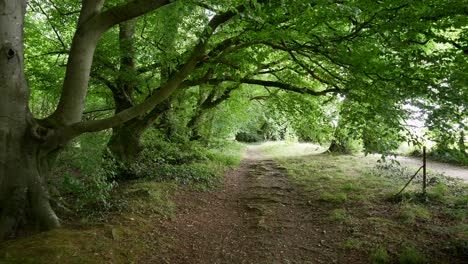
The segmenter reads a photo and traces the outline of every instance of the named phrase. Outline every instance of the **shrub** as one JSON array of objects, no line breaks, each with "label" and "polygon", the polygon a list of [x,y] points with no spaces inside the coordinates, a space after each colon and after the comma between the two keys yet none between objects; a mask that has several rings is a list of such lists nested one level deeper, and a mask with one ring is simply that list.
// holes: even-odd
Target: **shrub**
[{"label": "shrub", "polygon": [[56,162],[56,166],[52,172],[51,184],[56,187],[58,191],[55,195],[63,197],[57,197],[66,203],[71,209],[75,209],[81,211],[93,208],[110,208],[109,199],[112,191],[116,185],[115,179],[117,172],[117,168],[114,161],[109,159],[104,159],[102,153],[109,136],[105,131],[92,136],[88,135],[83,135],[71,143],[58,157]]},{"label": "shrub", "polygon": [[261,135],[255,132],[246,132],[240,131],[242,132],[238,132],[235,136],[235,139],[240,142],[244,142],[249,143],[259,142],[263,141],[263,139]]},{"label": "shrub", "polygon": [[206,165],[202,164],[193,164],[171,165],[165,164],[167,165],[160,165],[156,167],[151,171],[143,171],[144,174],[140,175],[142,177],[155,180],[160,182],[167,181],[174,181],[180,184],[188,185],[191,184],[201,184],[207,186],[211,186],[218,182],[219,178],[216,168],[210,167]]},{"label": "shrub", "polygon": [[92,175],[86,174],[79,178],[71,173],[66,173],[63,175],[63,179],[59,187],[63,194],[66,194],[73,199],[70,204],[74,204],[75,209],[82,210],[89,206],[96,207],[110,208],[109,200],[111,192],[117,184],[113,179],[114,176],[103,168],[99,168]]},{"label": "shrub", "polygon": [[428,153],[428,157],[432,159],[450,163],[468,166],[468,156],[466,152],[467,151],[463,151],[446,147],[440,147],[435,149]]},{"label": "shrub", "polygon": [[444,196],[448,195],[449,191],[449,189],[447,185],[445,183],[441,182],[435,186],[431,188],[428,192],[429,197],[435,200],[441,201],[441,202],[445,201],[446,197]]}]

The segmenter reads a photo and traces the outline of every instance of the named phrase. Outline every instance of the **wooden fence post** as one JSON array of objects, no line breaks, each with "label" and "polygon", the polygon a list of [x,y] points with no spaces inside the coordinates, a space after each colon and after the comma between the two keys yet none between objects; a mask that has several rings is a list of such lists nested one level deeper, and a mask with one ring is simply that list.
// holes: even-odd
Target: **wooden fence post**
[{"label": "wooden fence post", "polygon": [[423,146],[423,193],[425,196],[426,192],[426,185],[427,181],[426,174],[426,146]]}]

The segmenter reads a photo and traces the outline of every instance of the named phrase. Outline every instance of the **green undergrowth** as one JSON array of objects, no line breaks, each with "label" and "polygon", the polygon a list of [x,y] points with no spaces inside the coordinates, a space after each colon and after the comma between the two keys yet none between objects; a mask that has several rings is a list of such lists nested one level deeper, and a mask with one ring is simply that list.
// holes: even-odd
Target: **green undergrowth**
[{"label": "green undergrowth", "polygon": [[57,165],[52,174],[52,192],[56,206],[61,210],[79,212],[84,214],[107,211],[115,207],[111,198],[114,192],[119,190],[119,184],[124,184],[130,181],[153,181],[162,183],[169,182],[202,190],[206,190],[217,187],[221,181],[226,170],[237,166],[240,162],[245,145],[236,142],[224,141],[216,141],[205,143],[183,139],[169,141],[158,131],[151,130],[142,138],[143,149],[135,160],[129,163],[119,162],[112,158],[105,145],[109,135],[103,132],[92,137],[84,136],[79,138],[65,151],[59,157]]},{"label": "green undergrowth", "polygon": [[[337,248],[347,251],[363,252],[368,255],[370,263],[427,263],[428,259],[436,263],[460,263],[468,253],[467,213],[468,209],[468,187],[463,182],[432,173],[429,174],[429,182],[426,195],[421,194],[421,180],[418,178],[406,188],[400,197],[395,196],[403,187],[414,172],[390,162],[378,162],[378,158],[373,156],[366,157],[361,155],[341,155],[326,153],[307,154],[294,157],[277,156],[278,163],[287,169],[288,173],[304,192],[308,200],[307,204],[315,211],[323,211],[323,218],[336,228],[346,230],[348,235],[335,241]],[[269,153],[276,153],[283,147],[273,145],[266,149]]]},{"label": "green undergrowth", "polygon": [[[66,153],[60,157],[58,166],[53,178],[56,195],[54,206],[63,223],[63,227],[57,230],[35,234],[0,243],[0,263],[142,263],[140,258],[150,251],[156,251],[171,241],[162,234],[157,234],[153,227],[155,222],[174,218],[176,206],[171,198],[174,194],[188,190],[202,191],[211,190],[219,185],[227,169],[237,166],[240,162],[245,145],[235,143],[212,143],[205,145],[198,143],[173,143],[156,140],[149,144],[145,143],[147,148],[132,169],[136,176],[128,180],[115,181],[116,166],[103,157],[97,146],[95,150],[101,154],[87,151],[80,153],[80,144],[93,144],[94,138],[86,138],[84,142],[72,146],[71,153]],[[71,162],[71,158],[82,158],[86,160]]]},{"label": "green undergrowth", "polygon": [[145,149],[140,155],[137,161],[132,163],[129,167],[130,174],[139,179],[148,179],[161,182],[174,181],[183,185],[193,185],[203,189],[214,187],[217,185],[227,169],[237,166],[240,162],[241,158],[241,153],[245,147],[243,144],[232,142],[213,142],[207,146],[195,141],[168,142],[159,138],[154,139],[145,143]]}]

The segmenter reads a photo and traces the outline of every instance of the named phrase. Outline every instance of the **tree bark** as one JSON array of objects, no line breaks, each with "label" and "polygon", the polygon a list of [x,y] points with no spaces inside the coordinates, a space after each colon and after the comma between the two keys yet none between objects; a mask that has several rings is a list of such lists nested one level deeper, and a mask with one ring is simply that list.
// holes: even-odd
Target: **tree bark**
[{"label": "tree bark", "polygon": [[49,160],[53,153],[43,151],[41,138],[49,131],[38,125],[32,117],[28,107],[29,89],[24,78],[23,45],[23,27],[26,8],[26,1],[0,1],[0,91],[2,95],[0,99],[0,240],[13,236],[18,229],[27,226],[38,227],[42,229],[49,229],[59,226],[59,220],[51,208],[47,188],[46,176],[49,170]]},{"label": "tree bark", "polygon": [[90,71],[93,59],[94,51],[98,41],[104,32],[115,25],[157,9],[165,5],[169,4],[169,0],[135,0],[123,5],[112,8],[104,12],[100,12],[105,0],[84,0],[82,6],[78,26],[73,39],[71,49],[69,55],[62,93],[56,111],[46,120],[55,125],[70,125],[81,121],[88,85]]},{"label": "tree bark", "polygon": [[191,118],[187,124],[188,129],[191,131],[191,135],[190,140],[198,140],[202,138],[202,137],[200,134],[200,124],[202,120],[205,113],[205,111],[201,109],[198,109],[194,115]]},{"label": "tree bark", "polygon": [[118,161],[124,164],[127,164],[135,160],[143,149],[141,145],[141,137],[147,128],[149,127],[166,111],[165,104],[161,104],[145,116],[141,118],[128,121],[122,125],[113,128],[111,137],[107,145],[108,148],[114,158]]},{"label": "tree bark", "polygon": [[144,127],[138,126],[138,122],[133,121],[129,121],[122,126],[117,127],[113,129],[112,135],[107,145],[108,148],[114,158],[119,162],[126,164],[136,159],[142,148],[140,141],[142,135],[145,129]]},{"label": "tree bark", "polygon": [[[135,21],[127,21],[119,24],[119,37],[120,59],[120,66],[117,79],[117,83],[112,90],[114,101],[116,114],[133,106],[132,97],[134,91],[138,84],[137,75],[137,71],[135,65],[135,49],[134,45]],[[112,135],[107,145],[112,155],[117,161],[126,163],[134,159],[141,150],[140,142],[140,138],[143,132],[143,128],[138,125],[138,119],[132,119],[112,129]]]},{"label": "tree bark", "polygon": [[[139,83],[135,60],[136,53],[134,45],[135,21],[129,21],[119,24],[120,63],[120,67],[117,80],[117,84],[110,87],[113,95],[115,107],[115,113],[117,114],[133,106],[132,97]],[[154,110],[139,118],[132,119],[112,129],[112,135],[107,146],[113,157],[119,162],[125,165],[135,160],[143,148],[141,145],[141,137],[144,132],[166,109],[161,103]]]},{"label": "tree bark", "polygon": [[[464,138],[465,140],[465,134],[463,130],[460,133],[460,137],[458,142],[458,146],[461,153],[466,154],[466,144]],[[463,129],[463,126],[462,127]]]},{"label": "tree bark", "polygon": [[344,122],[340,114],[339,114],[338,118],[338,122],[333,134],[333,138],[330,145],[328,149],[328,151],[333,153],[350,154],[352,153],[352,149],[350,149],[350,143],[351,141],[348,135],[346,128],[343,126]]}]

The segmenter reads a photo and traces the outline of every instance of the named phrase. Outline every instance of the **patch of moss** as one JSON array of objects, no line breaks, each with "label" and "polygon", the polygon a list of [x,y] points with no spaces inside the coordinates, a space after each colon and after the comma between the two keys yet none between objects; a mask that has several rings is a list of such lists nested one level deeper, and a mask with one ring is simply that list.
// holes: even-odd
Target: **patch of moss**
[{"label": "patch of moss", "polygon": [[341,221],[345,220],[347,217],[347,215],[346,210],[342,209],[335,209],[330,212],[329,217],[330,220],[338,222]]},{"label": "patch of moss", "polygon": [[125,200],[128,204],[127,208],[129,212],[139,214],[154,214],[162,216],[165,218],[172,218],[174,213],[175,205],[168,197],[174,192],[177,186],[174,182],[169,182],[141,181],[129,186],[124,192]]},{"label": "patch of moss", "polygon": [[107,263],[111,262],[116,263],[124,262],[127,258],[128,252],[117,243],[110,238],[96,232],[96,230],[86,230],[88,231],[78,230],[59,229],[48,232],[41,233],[30,237],[5,242],[0,251],[0,263],[49,264],[62,264],[60,263],[81,264]]},{"label": "patch of moss", "polygon": [[345,240],[341,243],[341,247],[347,250],[360,249],[362,246],[363,242],[361,240],[353,238]]}]

